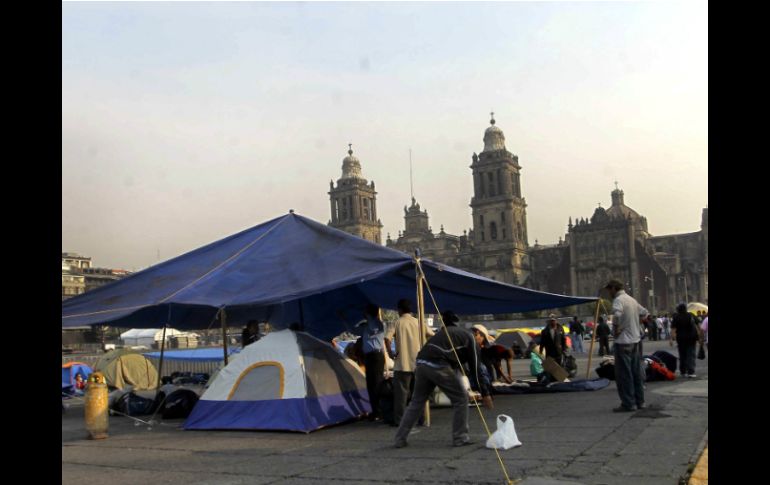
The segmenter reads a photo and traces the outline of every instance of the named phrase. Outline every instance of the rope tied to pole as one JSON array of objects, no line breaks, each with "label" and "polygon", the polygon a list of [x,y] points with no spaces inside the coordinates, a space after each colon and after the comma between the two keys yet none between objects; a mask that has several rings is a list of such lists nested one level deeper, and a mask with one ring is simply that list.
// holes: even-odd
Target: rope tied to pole
[{"label": "rope tied to pole", "polygon": [[[468,378],[461,360],[460,359],[436,301],[424,272],[419,258],[415,258],[415,263],[418,270],[418,279],[424,282],[427,291],[436,310],[439,320],[448,340],[455,358],[462,373],[463,377]],[[517,482],[511,480],[497,448],[493,448],[495,452],[508,485],[512,485]],[[478,401],[474,399],[473,402],[477,410],[489,439],[492,434],[480,408]],[[475,347],[473,351],[475,352]]]}]

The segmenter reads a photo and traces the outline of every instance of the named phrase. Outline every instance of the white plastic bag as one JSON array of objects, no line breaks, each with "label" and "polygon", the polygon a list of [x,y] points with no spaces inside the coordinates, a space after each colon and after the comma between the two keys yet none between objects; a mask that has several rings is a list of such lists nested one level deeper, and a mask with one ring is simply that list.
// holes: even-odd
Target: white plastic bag
[{"label": "white plastic bag", "polygon": [[502,449],[506,450],[510,448],[522,445],[516,434],[513,421],[511,417],[506,415],[498,415],[497,420],[497,429],[490,437],[487,441],[486,446],[488,448],[495,449]]}]

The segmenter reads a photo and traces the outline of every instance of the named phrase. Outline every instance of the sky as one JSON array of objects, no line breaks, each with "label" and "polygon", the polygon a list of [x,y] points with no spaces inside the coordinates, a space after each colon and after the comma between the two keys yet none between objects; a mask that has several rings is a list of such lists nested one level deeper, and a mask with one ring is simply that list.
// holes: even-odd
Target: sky
[{"label": "sky", "polygon": [[625,193],[625,204],[647,218],[649,232],[655,236],[699,231],[702,209],[708,206],[708,50],[706,1],[642,2],[304,2],[169,2],[63,2],[62,7],[62,251],[91,256],[94,266],[139,270],[287,213],[291,210],[326,224],[330,218],[329,181],[338,179],[350,142],[365,178],[375,182],[383,239],[404,229],[403,207],[410,203],[410,148],[415,198],[428,213],[433,230],[457,234],[471,228],[472,154],[483,151],[483,136],[492,112],[506,139],[506,148],[520,158],[522,195],[526,198],[529,243],[553,244],[566,234],[568,218],[590,217],[597,206],[610,207],[615,181]]}]

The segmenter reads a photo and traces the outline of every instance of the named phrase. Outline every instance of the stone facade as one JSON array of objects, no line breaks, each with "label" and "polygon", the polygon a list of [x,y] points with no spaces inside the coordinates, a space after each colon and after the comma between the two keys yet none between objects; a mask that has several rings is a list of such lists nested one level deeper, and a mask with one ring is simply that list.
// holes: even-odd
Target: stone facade
[{"label": "stone facade", "polygon": [[530,249],[532,268],[531,287],[539,290],[594,297],[611,277],[626,283],[627,291],[652,312],[672,311],[679,301],[693,301],[708,302],[708,286],[707,209],[703,210],[701,231],[695,233],[652,237],[648,232],[646,219],[624,204],[624,192],[616,188],[612,193],[612,206],[608,210],[598,207],[590,219],[581,218],[573,225],[570,217],[565,242],[554,247],[536,245]]},{"label": "stone facade", "polygon": [[353,155],[352,146],[348,152],[348,157],[343,158],[342,176],[337,182],[337,187],[331,180],[329,193],[331,208],[331,218],[328,225],[376,243],[381,244],[381,233],[382,223],[377,217],[376,194],[374,180],[370,184],[362,177],[360,161]]},{"label": "stone facade", "polygon": [[[554,293],[595,297],[607,281],[614,278],[626,283],[627,291],[654,312],[672,311],[678,301],[697,301],[708,303],[708,209],[703,209],[700,232],[653,237],[648,231],[647,220],[625,204],[623,191],[618,188],[611,192],[612,203],[609,209],[598,207],[590,219],[569,220],[567,233],[557,244],[529,246],[527,232],[526,201],[522,195],[519,158],[506,149],[504,135],[493,119],[484,136],[484,150],[478,155],[473,153],[471,168],[474,184],[474,193],[470,203],[473,228],[458,235],[447,234],[442,227],[439,233],[433,232],[427,213],[413,197],[411,206],[404,208],[404,230],[393,240],[388,233],[386,245],[411,255],[419,248],[423,257],[504,282]],[[336,190],[332,183],[332,226],[342,228],[339,182]],[[360,166],[351,151],[343,163],[343,181],[346,173],[360,173]],[[344,230],[355,234],[362,231],[359,219],[354,218]]]},{"label": "stone facade", "polygon": [[504,134],[492,118],[484,136],[484,150],[479,154],[473,153],[471,168],[474,181],[474,193],[471,201],[473,228],[460,236],[445,233],[442,227],[440,234],[433,234],[428,222],[427,211],[420,212],[419,204],[412,198],[412,207],[405,209],[405,229],[395,241],[388,237],[387,246],[412,254],[417,246],[425,257],[511,284],[525,284],[529,276],[530,267],[527,247],[526,200],[522,197],[518,157],[506,150]]}]

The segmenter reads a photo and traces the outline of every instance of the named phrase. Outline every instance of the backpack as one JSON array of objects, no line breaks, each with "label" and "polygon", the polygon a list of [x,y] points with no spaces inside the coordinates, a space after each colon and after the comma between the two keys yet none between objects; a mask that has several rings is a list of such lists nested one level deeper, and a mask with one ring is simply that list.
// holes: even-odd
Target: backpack
[{"label": "backpack", "polygon": [[188,417],[199,398],[196,393],[188,389],[178,389],[169,394],[164,403],[162,411],[161,411],[163,419],[171,419],[186,418]]},{"label": "backpack", "polygon": [[112,409],[122,414],[129,416],[149,415],[154,412],[158,404],[155,399],[151,399],[136,395],[132,392],[128,392],[119,397],[112,406]]},{"label": "backpack", "polygon": [[595,371],[599,377],[608,379],[609,380],[615,380],[615,367],[614,362],[610,361],[603,361],[595,370]]},{"label": "backpack", "polygon": [[678,358],[672,354],[664,350],[660,350],[653,353],[652,356],[657,357],[665,366],[668,370],[673,372],[676,371]]},{"label": "backpack", "polygon": [[647,376],[646,381],[666,380],[675,380],[675,374],[663,365],[655,361],[651,361],[648,368]]},{"label": "backpack", "polygon": [[569,377],[574,377],[577,373],[577,366],[575,357],[571,355],[567,354],[563,356],[563,365],[564,369],[568,372]]}]

